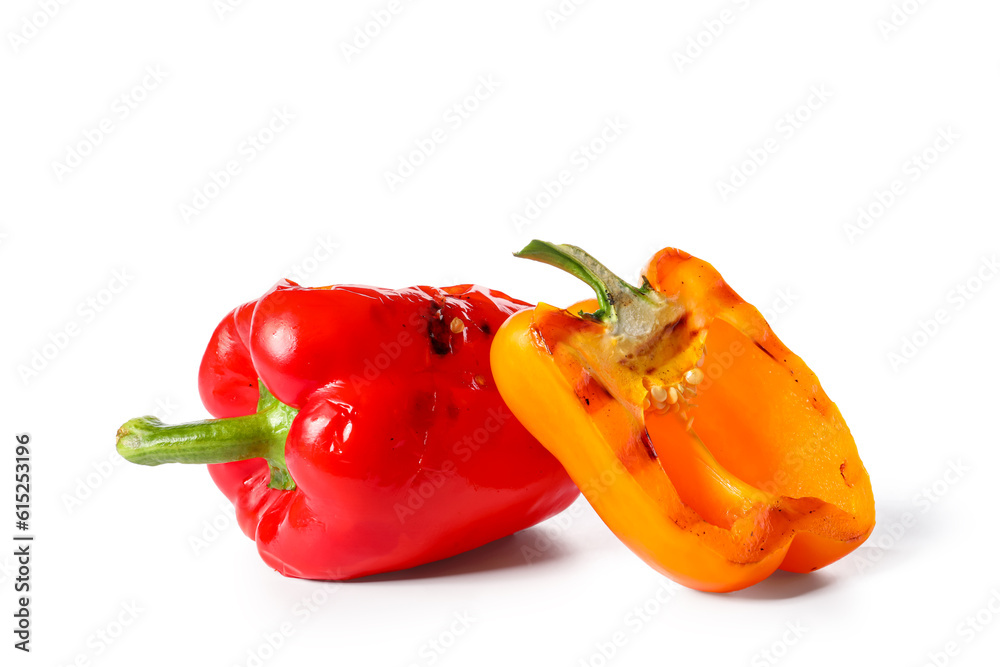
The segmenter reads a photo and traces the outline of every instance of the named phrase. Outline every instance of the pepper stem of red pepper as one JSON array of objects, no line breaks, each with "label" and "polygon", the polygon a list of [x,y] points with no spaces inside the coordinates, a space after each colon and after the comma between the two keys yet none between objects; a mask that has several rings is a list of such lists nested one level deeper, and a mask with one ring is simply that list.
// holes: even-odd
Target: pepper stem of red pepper
[{"label": "pepper stem of red pepper", "polygon": [[247,416],[206,420],[174,425],[164,425],[158,418],[149,416],[133,419],[125,423],[117,433],[117,451],[127,460],[133,463],[152,466],[168,463],[213,464],[264,458],[270,467],[269,489],[293,490],[296,486],[285,464],[285,443],[289,430],[298,410],[280,402],[259,382],[260,395],[257,413]]}]

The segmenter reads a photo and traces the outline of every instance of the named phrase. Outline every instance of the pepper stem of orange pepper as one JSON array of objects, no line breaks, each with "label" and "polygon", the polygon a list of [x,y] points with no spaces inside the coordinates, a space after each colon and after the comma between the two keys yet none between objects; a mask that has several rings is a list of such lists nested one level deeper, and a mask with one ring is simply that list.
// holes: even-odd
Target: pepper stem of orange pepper
[{"label": "pepper stem of orange pepper", "polygon": [[595,291],[600,307],[595,313],[579,312],[577,316],[605,325],[607,338],[604,342],[594,339],[576,343],[591,350],[588,354],[605,361],[595,361],[590,370],[614,395],[642,403],[638,388],[633,391],[619,385],[621,374],[601,372],[611,358],[619,365],[631,369],[642,381],[643,391],[653,385],[665,387],[675,385],[689,369],[693,369],[704,352],[705,331],[701,331],[685,318],[686,310],[676,299],[652,289],[645,277],[643,287],[631,286],[586,252],[574,246],[553,244],[533,239],[517,256],[542,262],[564,270],[586,282]]},{"label": "pepper stem of orange pepper", "polygon": [[648,322],[653,311],[661,310],[665,303],[657,293],[649,289],[648,283],[640,288],[626,282],[589,254],[576,246],[544,242],[536,239],[532,241],[519,252],[515,253],[515,257],[531,259],[557,267],[584,281],[595,291],[600,308],[592,314],[581,314],[588,318],[608,324],[616,334],[625,326]]},{"label": "pepper stem of orange pepper", "polygon": [[127,460],[136,464],[153,466],[165,463],[212,464],[263,458],[267,461],[270,471],[269,489],[293,490],[296,486],[285,464],[285,442],[293,420],[299,411],[279,401],[259,382],[260,394],[257,413],[247,416],[206,420],[174,425],[164,425],[158,418],[149,416],[133,419],[125,423],[117,433],[117,451]]}]

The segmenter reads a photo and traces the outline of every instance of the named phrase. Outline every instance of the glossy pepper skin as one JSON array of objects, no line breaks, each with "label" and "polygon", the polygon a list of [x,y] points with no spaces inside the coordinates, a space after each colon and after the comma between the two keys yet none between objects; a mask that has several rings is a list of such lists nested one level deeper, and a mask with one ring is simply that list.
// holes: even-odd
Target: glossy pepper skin
[{"label": "glossy pepper skin", "polygon": [[255,542],[264,561],[286,576],[339,580],[402,569],[452,556],[529,527],[563,510],[579,495],[559,463],[517,421],[503,403],[493,381],[487,357],[494,334],[508,316],[529,306],[500,293],[470,284],[444,288],[417,287],[395,290],[358,286],[304,288],[285,280],[259,299],[236,308],[217,327],[201,363],[199,386],[204,404],[217,420],[166,427],[153,418],[135,419],[121,427],[118,449],[127,460],[154,465],[172,461],[208,463],[214,481],[235,506],[240,527]]},{"label": "glossy pepper skin", "polygon": [[496,335],[491,358],[497,385],[514,414],[560,460],[603,520],[627,546],[658,571],[691,588],[716,592],[734,591],[757,583],[779,568],[795,572],[811,572],[848,554],[868,537],[875,522],[871,483],[843,417],[806,364],[780,342],[759,312],[743,300],[710,264],[670,247],[657,253],[645,269],[643,288],[631,287],[579,248],[534,241],[517,255],[559,266],[589,283],[599,297],[564,310],[545,305],[513,315]]}]

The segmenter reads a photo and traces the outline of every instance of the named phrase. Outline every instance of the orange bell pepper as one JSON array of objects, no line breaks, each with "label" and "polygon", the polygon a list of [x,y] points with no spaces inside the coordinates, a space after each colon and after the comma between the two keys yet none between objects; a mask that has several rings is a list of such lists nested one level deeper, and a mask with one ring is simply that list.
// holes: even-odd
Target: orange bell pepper
[{"label": "orange bell pepper", "polygon": [[688,587],[715,592],[738,590],[761,581],[777,569],[807,573],[840,559],[863,543],[875,526],[874,502],[870,480],[843,417],[806,364],[779,341],[759,311],[742,299],[710,264],[671,247],[658,252],[646,266],[642,288],[631,287],[578,247],[533,241],[516,255],[554,265],[586,281],[598,296],[565,310],[542,304],[511,316],[498,332],[491,347],[491,366],[500,393],[517,418],[563,465],[608,527],[630,548],[655,569]]}]

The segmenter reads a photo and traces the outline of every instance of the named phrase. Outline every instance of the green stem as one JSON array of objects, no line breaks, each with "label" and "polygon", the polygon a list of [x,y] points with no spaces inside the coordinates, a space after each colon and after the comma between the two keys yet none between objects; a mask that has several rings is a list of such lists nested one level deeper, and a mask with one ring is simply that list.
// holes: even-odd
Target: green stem
[{"label": "green stem", "polygon": [[589,254],[576,246],[544,242],[536,239],[532,241],[519,252],[515,253],[515,257],[531,259],[557,267],[586,282],[595,292],[600,306],[598,310],[587,316],[616,328],[622,312],[659,305],[647,287],[638,288],[626,282]]},{"label": "green stem", "polygon": [[284,453],[287,435],[298,410],[279,402],[261,382],[258,410],[255,414],[238,417],[206,420],[174,425],[165,425],[158,418],[149,416],[133,419],[125,423],[117,433],[117,451],[127,460],[136,464],[153,466],[165,463],[212,464],[263,458],[267,460],[270,470],[269,488],[288,490],[295,489],[295,484],[287,469]]}]

